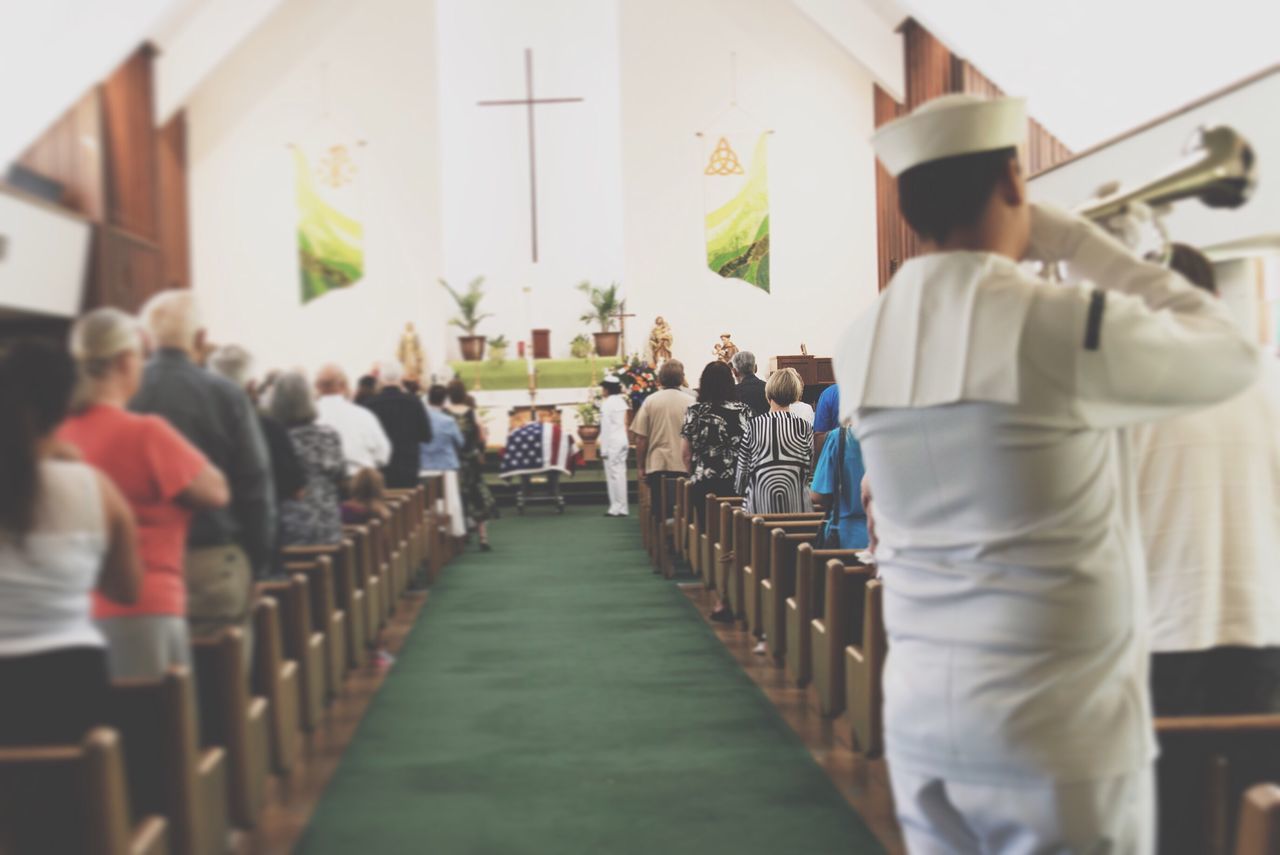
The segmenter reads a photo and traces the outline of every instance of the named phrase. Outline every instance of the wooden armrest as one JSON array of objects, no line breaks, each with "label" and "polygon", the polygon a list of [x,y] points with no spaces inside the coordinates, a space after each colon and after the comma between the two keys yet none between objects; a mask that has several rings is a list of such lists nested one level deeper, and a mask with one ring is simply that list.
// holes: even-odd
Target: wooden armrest
[{"label": "wooden armrest", "polygon": [[1209,735],[1276,732],[1280,734],[1280,714],[1250,714],[1246,715],[1204,716],[1178,716],[1160,717],[1155,719],[1155,727],[1157,734],[1184,734]]}]

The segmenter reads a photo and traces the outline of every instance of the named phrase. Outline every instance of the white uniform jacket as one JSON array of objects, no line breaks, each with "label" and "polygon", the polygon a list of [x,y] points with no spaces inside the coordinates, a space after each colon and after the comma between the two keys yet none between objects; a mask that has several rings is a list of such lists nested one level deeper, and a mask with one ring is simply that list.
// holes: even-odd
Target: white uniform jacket
[{"label": "white uniform jacket", "polygon": [[874,498],[890,651],[885,676],[885,737],[891,767],[960,780],[1001,783],[1024,779],[1087,780],[1134,772],[1150,762],[1155,754],[1148,700],[1144,568],[1133,500],[1133,477],[1119,427],[1222,401],[1242,391],[1258,373],[1258,352],[1217,302],[1163,268],[1138,261],[1116,242],[1080,220],[1071,241],[1071,269],[1098,284],[1053,285],[1030,275],[1006,257],[955,251],[911,259],[842,341],[835,360],[843,415],[854,415]]},{"label": "white uniform jacket", "polygon": [[1267,358],[1261,379],[1239,396],[1215,407],[1132,429],[1130,434],[1137,472],[1139,514],[1147,563],[1153,652],[1196,651],[1226,645],[1253,647],[1280,646],[1280,365]]},{"label": "white uniform jacket", "polygon": [[629,445],[626,424],[626,415],[629,409],[625,396],[620,394],[606,396],[600,403],[600,451],[607,456],[625,453]]}]

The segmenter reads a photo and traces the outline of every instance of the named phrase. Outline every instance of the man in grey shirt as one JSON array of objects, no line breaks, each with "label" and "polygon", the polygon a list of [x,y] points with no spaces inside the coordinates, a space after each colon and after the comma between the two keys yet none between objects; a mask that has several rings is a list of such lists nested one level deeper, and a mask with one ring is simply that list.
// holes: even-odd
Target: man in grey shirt
[{"label": "man in grey shirt", "polygon": [[162,415],[226,475],[233,500],[227,508],[196,513],[190,526],[185,563],[188,604],[188,620],[193,637],[213,635],[225,626],[241,626],[248,633],[253,579],[270,568],[276,529],[276,501],[267,448],[254,409],[246,394],[234,384],[203,369],[193,361],[203,337],[193,295],[188,291],[172,290],[155,295],[143,308],[141,317],[155,350],[145,369],[141,389],[130,404],[133,411]]}]

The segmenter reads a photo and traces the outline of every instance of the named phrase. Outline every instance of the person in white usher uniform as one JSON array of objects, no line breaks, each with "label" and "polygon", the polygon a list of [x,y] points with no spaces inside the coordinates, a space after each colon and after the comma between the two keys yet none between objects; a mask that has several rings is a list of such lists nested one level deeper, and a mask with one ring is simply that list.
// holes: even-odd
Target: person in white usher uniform
[{"label": "person in white usher uniform", "polygon": [[629,448],[626,420],[629,406],[618,378],[613,375],[607,375],[600,384],[604,395],[600,403],[600,454],[603,463],[610,506],[605,516],[623,517],[629,514],[628,497],[627,459]]},{"label": "person in white usher uniform", "polygon": [[[844,334],[835,354],[843,417],[855,417],[873,503],[889,650],[884,679],[886,750],[896,809],[910,853],[1149,853],[1154,851],[1154,740],[1147,691],[1148,657],[1144,570],[1129,457],[1120,427],[1222,402],[1244,390],[1258,374],[1259,354],[1217,302],[1158,265],[1141,262],[1119,243],[1082,219],[1029,203],[1017,153],[1027,129],[1023,101],[954,95],[932,101],[876,132],[872,146],[899,186],[901,213],[922,239],[925,254],[906,262],[870,309]],[[1018,266],[1023,258],[1064,261],[1079,284],[1051,285]]]}]

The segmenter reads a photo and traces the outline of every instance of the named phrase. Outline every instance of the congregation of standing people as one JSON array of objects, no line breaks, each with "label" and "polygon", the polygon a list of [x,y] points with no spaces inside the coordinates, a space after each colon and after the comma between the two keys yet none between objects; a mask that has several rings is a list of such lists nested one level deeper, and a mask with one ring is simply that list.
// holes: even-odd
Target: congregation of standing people
[{"label": "congregation of standing people", "polygon": [[170,667],[192,665],[191,642],[236,626],[252,644],[251,616],[256,583],[282,574],[281,549],[296,546],[340,543],[344,525],[390,519],[386,490],[419,485],[421,475],[448,469],[447,511],[454,537],[476,533],[481,549],[489,550],[487,523],[496,510],[483,476],[486,434],[461,383],[433,387],[422,400],[408,391],[398,363],[382,363],[357,403],[344,370],[325,364],[310,378],[300,369],[256,374],[252,353],[234,344],[210,349],[192,292],[167,290],[153,297],[136,317],[114,308],[93,309],[74,323],[65,347],[34,339],[18,340],[0,354],[0,634],[0,681],[7,699],[0,706],[0,745],[74,743],[101,715],[109,679],[160,678]]}]

